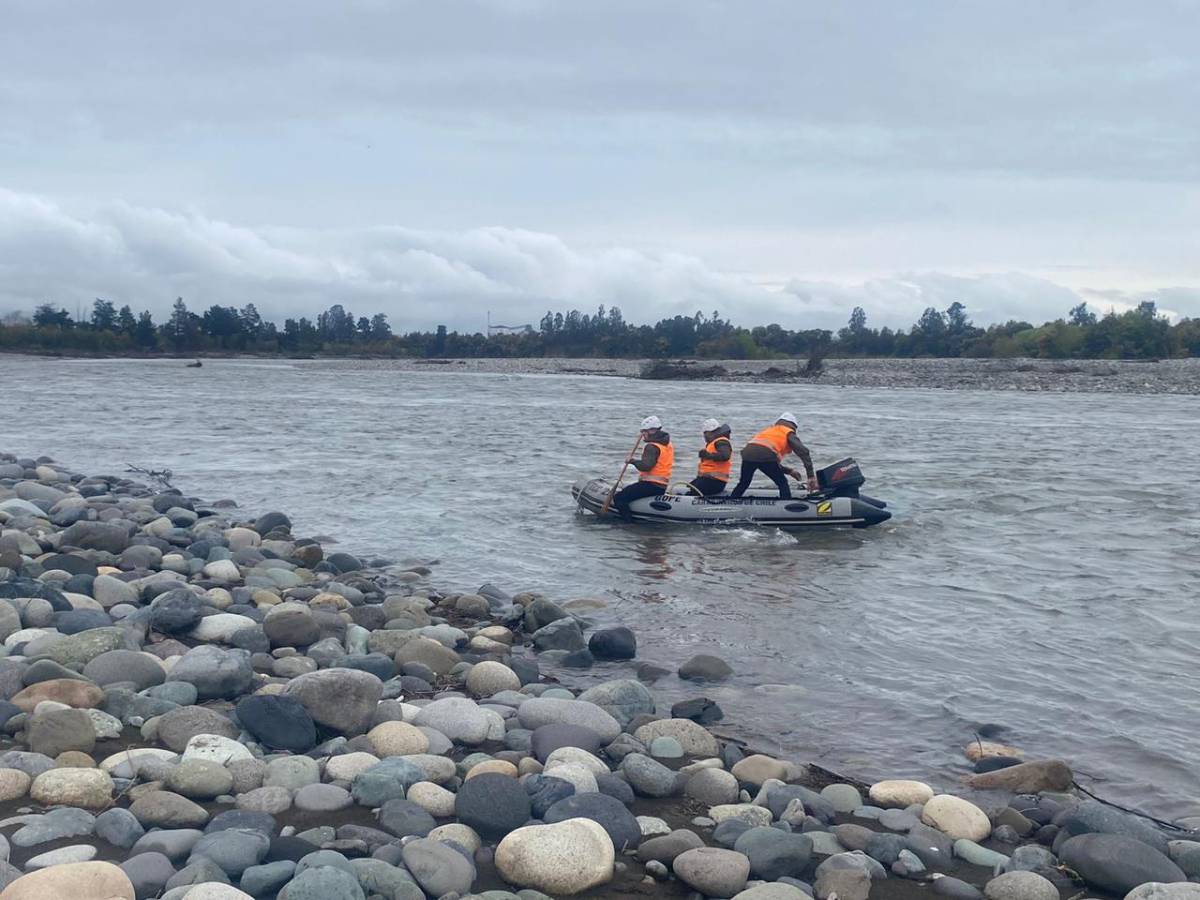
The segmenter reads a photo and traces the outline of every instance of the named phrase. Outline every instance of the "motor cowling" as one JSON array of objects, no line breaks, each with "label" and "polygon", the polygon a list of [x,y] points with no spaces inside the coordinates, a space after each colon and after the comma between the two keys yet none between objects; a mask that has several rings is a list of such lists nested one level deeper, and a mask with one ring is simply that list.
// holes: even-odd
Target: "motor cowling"
[{"label": "motor cowling", "polygon": [[852,458],[845,458],[816,472],[819,488],[822,493],[834,496],[842,496],[857,497],[861,486],[865,483],[865,478],[856,460]]}]

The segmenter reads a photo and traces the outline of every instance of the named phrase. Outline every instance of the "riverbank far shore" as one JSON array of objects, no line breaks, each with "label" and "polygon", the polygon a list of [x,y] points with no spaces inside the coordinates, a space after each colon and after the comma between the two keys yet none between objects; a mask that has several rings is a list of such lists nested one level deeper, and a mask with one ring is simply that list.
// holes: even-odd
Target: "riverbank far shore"
[{"label": "riverbank far shore", "polygon": [[[142,898],[334,900],[656,896],[777,900],[945,897],[972,900],[1060,900],[1080,893],[1148,900],[1193,897],[1200,865],[1200,821],[1160,822],[1118,810],[1078,789],[1065,761],[1034,758],[982,736],[963,749],[976,772],[962,783],[897,762],[896,777],[866,785],[802,762],[755,752],[718,728],[724,713],[703,692],[733,672],[718,656],[697,655],[677,667],[696,695],[664,709],[651,685],[669,672],[639,657],[636,634],[592,622],[587,605],[485,585],[473,594],[439,590],[429,568],[327,550],[319,540],[296,535],[283,511],[246,515],[231,501],[210,502],[117,475],[78,474],[51,460],[0,454],[0,800],[1,900]],[[636,665],[636,674],[577,690],[542,673],[548,659],[569,669],[611,660]]]},{"label": "riverbank far shore", "polygon": [[[182,365],[193,360],[237,359],[271,361],[287,364],[447,373],[474,373],[524,375],[571,375],[626,378],[641,378],[646,367],[658,367],[672,379],[775,384],[817,384],[845,387],[1081,393],[1158,394],[1200,394],[1200,358],[1149,361],[1107,360],[975,359],[952,358],[942,359],[825,359],[819,376],[804,375],[805,360],[673,360],[544,358],[399,359],[395,358],[256,355],[211,353],[199,355],[162,355],[101,358],[149,360]],[[45,358],[99,358],[87,355],[75,357],[9,353],[10,357]]]}]

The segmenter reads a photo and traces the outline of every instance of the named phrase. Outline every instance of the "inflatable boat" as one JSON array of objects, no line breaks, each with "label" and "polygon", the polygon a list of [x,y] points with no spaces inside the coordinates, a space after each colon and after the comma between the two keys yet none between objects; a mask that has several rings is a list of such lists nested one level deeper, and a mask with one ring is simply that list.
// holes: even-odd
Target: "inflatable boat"
[{"label": "inflatable boat", "polygon": [[[699,525],[760,525],[792,530],[835,527],[865,528],[889,520],[892,515],[885,502],[862,495],[859,490],[865,479],[857,462],[849,458],[817,471],[818,492],[805,496],[802,488],[790,499],[780,499],[775,491],[749,491],[741,498],[733,499],[724,494],[706,498],[687,493],[685,485],[676,486],[658,496],[638,499],[629,506],[633,521]],[[572,494],[581,510],[598,515],[602,512],[612,484],[602,479],[583,479],[572,485]],[[605,517],[619,518],[615,508],[609,508]]]}]

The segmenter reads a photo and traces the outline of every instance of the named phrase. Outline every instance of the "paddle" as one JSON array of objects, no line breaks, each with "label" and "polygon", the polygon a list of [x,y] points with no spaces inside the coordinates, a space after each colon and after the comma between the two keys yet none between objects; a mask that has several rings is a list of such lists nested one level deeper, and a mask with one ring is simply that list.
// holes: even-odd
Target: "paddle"
[{"label": "paddle", "polygon": [[642,434],[639,432],[637,439],[628,455],[616,481],[613,487],[610,491],[599,513],[601,517],[607,514],[612,501],[634,456],[642,440]]}]

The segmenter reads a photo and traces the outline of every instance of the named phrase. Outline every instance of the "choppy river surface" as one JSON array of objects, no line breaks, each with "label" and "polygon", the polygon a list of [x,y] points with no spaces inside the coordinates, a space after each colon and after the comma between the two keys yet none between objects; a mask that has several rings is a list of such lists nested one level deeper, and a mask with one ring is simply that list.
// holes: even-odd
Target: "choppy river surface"
[{"label": "choppy river surface", "polygon": [[[55,457],[82,472],[120,472],[126,463],[174,469],[176,484],[204,498],[230,497],[252,510],[280,508],[293,517],[298,534],[332,534],[347,551],[440,561],[434,584],[468,590],[488,580],[510,590],[539,589],[555,598],[600,597],[609,605],[599,616],[636,629],[642,659],[670,665],[701,651],[718,652],[737,670],[733,681],[705,691],[727,711],[721,727],[798,758],[863,777],[916,776],[949,786],[965,769],[960,750],[981,723],[1003,725],[1001,736],[1037,757],[1060,755],[1100,795],[1170,817],[1200,813],[1200,537],[1195,482],[1200,472],[1200,421],[1195,398],[637,382],[610,378],[407,372],[367,364],[210,361],[197,371],[178,361],[66,361],[0,358],[0,450]],[[580,474],[614,474],[643,414],[658,413],[675,435],[680,465],[691,466],[704,416],[730,420],[736,444],[785,408],[795,410],[820,465],[853,453],[869,476],[868,492],[892,503],[894,520],[871,531],[788,536],[764,530],[691,530],[613,526],[576,516],[567,488]],[[670,676],[657,687],[670,700],[698,694]]]}]

